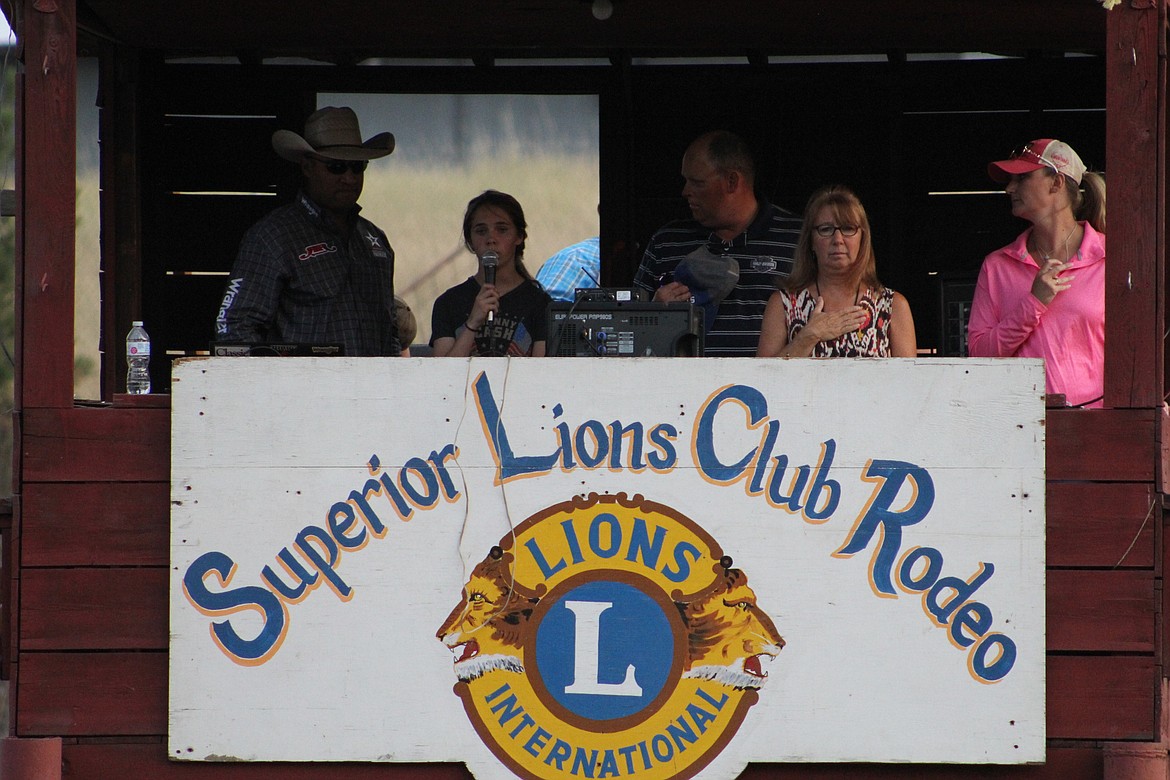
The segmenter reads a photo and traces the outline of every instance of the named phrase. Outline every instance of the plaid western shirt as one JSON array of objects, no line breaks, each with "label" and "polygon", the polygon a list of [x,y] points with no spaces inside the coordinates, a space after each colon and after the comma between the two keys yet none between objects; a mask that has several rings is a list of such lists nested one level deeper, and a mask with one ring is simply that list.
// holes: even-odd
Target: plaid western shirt
[{"label": "plaid western shirt", "polygon": [[371,222],[359,216],[348,234],[338,233],[326,224],[320,208],[301,192],[295,201],[274,211],[250,228],[243,238],[216,321],[216,340],[223,342],[326,344],[343,344],[347,356],[396,355],[400,353],[393,297],[394,253],[385,234]]}]

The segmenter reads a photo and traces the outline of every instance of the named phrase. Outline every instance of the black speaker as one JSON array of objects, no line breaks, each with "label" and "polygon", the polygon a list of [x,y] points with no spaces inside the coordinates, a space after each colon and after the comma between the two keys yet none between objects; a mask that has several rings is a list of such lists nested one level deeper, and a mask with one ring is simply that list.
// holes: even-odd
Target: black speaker
[{"label": "black speaker", "polygon": [[689,303],[661,303],[634,301],[578,301],[574,303],[556,302],[548,310],[547,355],[566,357],[636,357],[643,356],[698,357],[703,355],[704,337],[702,310]]},{"label": "black speaker", "polygon": [[939,277],[940,335],[939,356],[968,357],[968,348],[967,327],[977,279],[977,272],[949,273],[945,272]]}]

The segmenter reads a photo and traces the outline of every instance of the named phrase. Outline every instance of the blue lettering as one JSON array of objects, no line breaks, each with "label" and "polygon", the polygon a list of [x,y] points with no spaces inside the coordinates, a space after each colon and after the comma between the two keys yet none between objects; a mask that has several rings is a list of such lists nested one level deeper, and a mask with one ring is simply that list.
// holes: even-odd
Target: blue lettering
[{"label": "blue lettering", "polygon": [[524,708],[518,704],[518,699],[515,694],[510,694],[498,703],[491,706],[490,711],[497,714],[499,725],[503,726],[516,717],[524,714]]},{"label": "blue lettering", "polygon": [[758,495],[763,492],[764,488],[763,484],[766,472],[766,468],[780,431],[780,422],[773,420],[769,420],[765,427],[764,439],[754,463],[751,478],[747,490],[748,495]]},{"label": "blue lettering", "polygon": [[573,522],[572,518],[562,521],[561,525],[574,563],[577,564],[584,562],[584,558]]},{"label": "blue lettering", "polygon": [[[827,478],[835,452],[835,442],[832,438],[822,442],[821,456],[814,471],[815,475],[805,503],[805,518],[811,522],[820,522],[828,519],[837,508],[840,498],[841,489],[838,481]],[[823,491],[827,491],[823,506],[818,508],[818,498]]]},{"label": "blue lettering", "polygon": [[[928,513],[934,501],[933,483],[927,470],[913,464],[897,461],[875,460],[867,464],[861,479],[876,483],[876,488],[845,543],[833,556],[848,557],[865,549],[881,530],[880,541],[871,561],[870,578],[873,586],[879,594],[895,595],[891,573],[901,545],[902,528],[920,522]],[[891,508],[905,482],[910,483],[914,489],[914,494],[909,504],[899,511]]]},{"label": "blue lettering", "polygon": [[[309,525],[305,527],[296,537],[295,544],[307,562],[319,571],[341,599],[346,600],[352,597],[352,589],[340,577],[335,570],[340,558],[340,552],[337,543],[321,528]],[[326,553],[327,558],[322,558],[321,549]]]},{"label": "blue lettering", "polygon": [[539,757],[539,753],[551,736],[551,733],[538,726],[531,736],[524,745],[524,749],[530,754],[535,757]]},{"label": "blue lettering", "polygon": [[708,724],[716,720],[718,716],[691,702],[687,707],[687,711],[701,734],[706,732]]},{"label": "blue lettering", "polygon": [[[576,463],[573,458],[572,437],[567,424],[563,422],[556,424],[555,428],[558,445],[558,450],[561,456],[561,468],[567,471],[576,468]],[[563,406],[558,403],[553,408],[553,414],[554,420],[563,415]]]},{"label": "blue lettering", "polygon": [[668,580],[678,583],[684,582],[689,576],[692,562],[697,562],[701,556],[700,550],[689,542],[679,542],[674,549],[674,562],[677,567],[672,569],[669,565],[663,566],[662,573]]},{"label": "blue lettering", "polygon": [[355,511],[353,506],[346,502],[336,502],[327,513],[327,522],[331,535],[343,549],[359,549],[367,543],[367,533],[365,528],[360,528],[358,534],[352,539],[346,535],[357,522]]},{"label": "blue lettering", "polygon": [[[415,456],[407,461],[399,473],[399,485],[414,505],[422,509],[428,509],[435,506],[439,497],[439,487],[438,482],[428,462]],[[416,489],[409,477],[411,473],[417,474],[424,484],[425,493]]]},{"label": "blue lettering", "polygon": [[729,484],[742,477],[749,463],[755,458],[757,450],[753,450],[732,464],[723,464],[715,453],[714,438],[714,420],[716,414],[724,403],[734,402],[739,404],[747,411],[749,428],[757,427],[766,414],[767,406],[765,398],[757,389],[742,385],[730,385],[708,399],[701,408],[694,436],[694,450],[698,468],[705,477],[718,484]]},{"label": "blue lettering", "polygon": [[481,372],[473,383],[474,395],[484,430],[488,438],[498,470],[497,482],[503,483],[517,477],[545,473],[551,470],[557,459],[556,451],[550,455],[518,457],[513,453],[500,417],[500,413],[491,392],[490,383],[485,373]]},{"label": "blue lettering", "polygon": [[686,723],[683,716],[679,716],[678,720],[667,725],[667,734],[673,738],[675,745],[679,752],[683,752],[687,749],[687,745],[682,744],[685,742],[693,744],[698,740],[698,735],[690,725]]},{"label": "blue lettering", "polygon": [[[970,668],[974,675],[981,680],[989,683],[997,682],[1005,677],[1011,671],[1017,654],[1015,642],[1003,634],[989,634],[972,650],[970,657]],[[988,662],[988,656],[994,648],[996,655]]]},{"label": "blue lettering", "polygon": [[315,586],[318,580],[318,575],[309,572],[301,564],[285,546],[277,553],[277,558],[281,565],[289,574],[297,579],[297,586],[287,586],[271,566],[265,565],[261,572],[261,579],[268,585],[271,590],[283,599],[291,603],[297,603],[305,597],[311,587]]},{"label": "blue lettering", "polygon": [[635,471],[645,470],[646,465],[643,459],[642,446],[644,429],[642,423],[637,422],[625,427],[621,422],[616,420],[610,424],[610,436],[614,444],[610,453],[610,469],[616,471],[622,468],[623,445],[628,444],[631,449],[628,463],[630,468]]},{"label": "blue lettering", "polygon": [[440,477],[446,501],[453,501],[458,498],[459,492],[446,466],[446,461],[457,459],[458,451],[453,444],[447,444],[441,451],[432,451],[428,458],[435,472]]},{"label": "blue lettering", "polygon": [[545,764],[550,766],[555,762],[557,771],[563,771],[563,763],[572,756],[572,749],[570,745],[563,740],[558,738],[549,752],[544,761]]},{"label": "blue lettering", "polygon": [[[962,604],[969,600],[970,596],[994,574],[994,565],[990,563],[980,563],[980,569],[969,582],[955,577],[944,577],[937,580],[925,597],[924,605],[939,625],[946,625],[950,620],[951,614]],[[944,590],[952,591],[951,597],[944,603],[940,603],[940,597]]]},{"label": "blue lettering", "polygon": [[719,700],[714,699],[711,695],[701,688],[696,689],[696,694],[705,700],[717,710],[721,710],[728,700],[729,696],[725,692]]},{"label": "blue lettering", "polygon": [[[943,557],[941,552],[934,548],[927,547],[913,548],[904,556],[903,561],[899,569],[898,580],[900,585],[908,591],[913,592],[920,592],[929,590],[938,579],[943,563]],[[925,560],[925,566],[916,578],[913,571],[919,560]]]},{"label": "blue lettering", "polygon": [[594,778],[594,766],[597,762],[598,754],[598,750],[595,749],[588,753],[585,748],[578,747],[575,754],[571,770],[571,774],[575,776],[583,776],[589,778]]},{"label": "blue lettering", "polygon": [[647,454],[648,465],[656,471],[662,471],[673,468],[677,462],[677,454],[673,442],[677,438],[678,432],[674,426],[665,423],[654,426],[649,432],[648,437],[650,444],[654,449]]},{"label": "blue lettering", "polygon": [[559,560],[555,565],[550,566],[543,552],[540,548],[536,539],[529,539],[524,545],[531,553],[534,561],[546,579],[551,577],[558,572],[564,569],[567,565],[563,558]]},{"label": "blue lettering", "polygon": [[[619,520],[612,513],[600,513],[594,517],[589,530],[589,542],[591,550],[600,557],[606,559],[611,558],[617,554],[622,544],[623,534]],[[601,537],[603,525],[608,528],[608,545],[603,545]]]},{"label": "blue lettering", "polygon": [[381,538],[386,534],[387,529],[369,503],[370,496],[380,495],[382,491],[381,483],[374,479],[368,479],[360,492],[355,490],[350,493],[349,500],[358,509],[367,525],[376,537]]},{"label": "blue lettering", "polygon": [[[597,420],[587,420],[578,427],[575,438],[576,456],[585,468],[592,469],[604,462],[610,450],[609,439],[605,427]],[[592,440],[593,453],[589,453],[589,444],[587,437]]]},{"label": "blue lettering", "polygon": [[656,526],[653,543],[649,540],[647,525],[645,519],[636,516],[631,535],[630,546],[625,559],[633,563],[640,556],[644,565],[651,569],[656,569],[666,534],[666,529],[660,526]]},{"label": "blue lettering", "polygon": [[222,651],[234,661],[248,665],[262,663],[278,649],[287,631],[288,619],[285,605],[272,592],[257,586],[246,586],[214,593],[205,586],[205,577],[215,574],[224,587],[230,584],[237,564],[223,552],[213,551],[199,556],[189,567],[183,578],[184,593],[191,604],[202,613],[209,616],[231,615],[244,610],[258,611],[263,617],[264,622],[258,634],[251,639],[242,638],[232,626],[230,620],[212,623],[212,632]]},{"label": "blue lettering", "polygon": [[635,770],[633,760],[633,754],[637,747],[636,745],[630,745],[619,748],[618,751],[625,759],[625,768],[626,774],[633,774]]},{"label": "blue lettering", "polygon": [[770,504],[791,513],[798,512],[802,507],[801,497],[805,489],[811,469],[807,466],[800,466],[794,471],[787,496],[782,491],[782,481],[788,466],[788,455],[779,455],[772,459],[775,465],[768,482],[768,490],[767,499]]}]

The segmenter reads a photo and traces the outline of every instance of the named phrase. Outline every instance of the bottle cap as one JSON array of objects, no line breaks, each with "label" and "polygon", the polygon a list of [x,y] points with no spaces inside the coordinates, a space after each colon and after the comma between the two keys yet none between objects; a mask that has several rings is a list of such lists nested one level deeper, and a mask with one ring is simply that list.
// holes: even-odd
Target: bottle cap
[{"label": "bottle cap", "polygon": [[144,325],[144,322],[139,320],[135,320],[137,321],[132,321],[132,326],[140,327]]}]

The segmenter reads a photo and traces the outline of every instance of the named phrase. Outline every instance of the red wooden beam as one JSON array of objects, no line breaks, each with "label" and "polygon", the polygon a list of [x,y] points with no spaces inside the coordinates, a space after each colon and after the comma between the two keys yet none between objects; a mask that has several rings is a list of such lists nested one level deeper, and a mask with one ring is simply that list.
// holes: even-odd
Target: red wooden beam
[{"label": "red wooden beam", "polygon": [[76,101],[76,16],[74,0],[56,0],[50,3],[22,0],[20,35],[25,67],[17,89],[17,126],[23,128],[16,161],[16,190],[24,198],[17,208],[16,307],[16,343],[17,409],[38,406],[64,407],[72,405],[74,332]]},{"label": "red wooden beam", "polygon": [[[1151,483],[1131,482],[1048,482],[1046,495],[1047,537],[1047,564],[1051,567],[1087,567],[1128,569],[1137,568],[1153,568],[1155,564],[1155,530],[1160,523],[1159,496]],[[25,542],[26,558],[30,540],[26,530]]]},{"label": "red wooden beam", "polygon": [[70,482],[66,483],[31,483],[25,485],[22,507],[21,564],[24,568],[74,566],[165,566],[169,559],[169,482]]},{"label": "red wooden beam", "polygon": [[1160,453],[1157,442],[1159,414],[1152,409],[1140,410],[1072,410],[1048,409],[1046,417],[1046,472],[1048,481],[1059,480],[1137,482],[1153,482]]},{"label": "red wooden beam", "polygon": [[1047,660],[1047,735],[1049,739],[1080,739],[1153,741],[1159,738],[1158,724],[1155,718],[1155,697],[1160,684],[1160,671],[1151,655],[1135,656],[1049,656]]},{"label": "red wooden beam", "polygon": [[[168,718],[168,658],[166,652],[101,652],[65,653],[22,653],[20,660],[17,711],[15,730],[16,736],[117,736],[166,734]],[[143,773],[131,773],[126,777],[148,777]]]},{"label": "red wooden beam", "polygon": [[[168,409],[104,408],[26,409],[23,418],[23,434],[20,444],[24,465],[23,482],[169,482],[170,414]],[[159,506],[164,523],[166,509]]]},{"label": "red wooden beam", "polygon": [[1052,570],[1047,573],[1047,650],[1053,651],[1136,652],[1152,654],[1155,650],[1156,634],[1155,610],[1156,606],[1154,574],[1149,571]]},{"label": "red wooden beam", "polygon": [[1165,189],[1167,168],[1164,119],[1167,111],[1165,58],[1159,47],[1165,41],[1165,3],[1122,3],[1108,13],[1106,59],[1107,83],[1107,136],[1106,161],[1109,186],[1107,244],[1105,406],[1110,407],[1160,407],[1163,401],[1163,329],[1164,325]]},{"label": "red wooden beam", "polygon": [[[168,620],[168,568],[96,568],[30,569],[23,572],[21,586],[22,598],[20,648],[24,651],[49,650],[167,650],[169,641]],[[1126,594],[1118,594],[1117,602]]]}]

